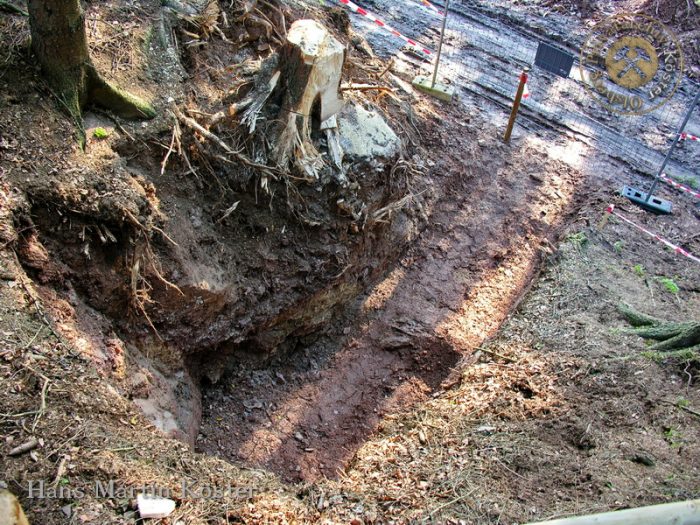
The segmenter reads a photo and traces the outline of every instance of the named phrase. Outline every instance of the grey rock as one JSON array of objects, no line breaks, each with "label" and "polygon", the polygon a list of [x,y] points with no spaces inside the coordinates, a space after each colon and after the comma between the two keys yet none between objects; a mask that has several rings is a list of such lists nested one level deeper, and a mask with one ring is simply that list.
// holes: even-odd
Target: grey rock
[{"label": "grey rock", "polygon": [[346,104],[338,116],[340,136],[340,144],[347,160],[352,161],[361,161],[378,160],[388,162],[392,161],[399,154],[401,143],[397,135],[387,124],[382,116],[376,111],[370,111],[359,105]]}]

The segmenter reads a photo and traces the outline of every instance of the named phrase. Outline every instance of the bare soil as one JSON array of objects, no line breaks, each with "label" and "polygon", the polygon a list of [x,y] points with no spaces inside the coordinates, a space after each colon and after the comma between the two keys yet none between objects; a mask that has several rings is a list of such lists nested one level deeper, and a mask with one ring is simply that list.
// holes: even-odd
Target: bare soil
[{"label": "bare soil", "polygon": [[[182,136],[186,158],[176,155],[162,168],[174,132],[168,104],[211,112],[231,97],[230,88],[248,77],[227,66],[257,59],[276,45],[274,36],[236,18],[238,6],[229,5],[227,38],[252,41],[234,47],[217,38],[182,51],[183,69],[171,62],[151,23],[160,13],[158,2],[89,4],[91,50],[98,66],[111,79],[156,102],[162,116],[150,123],[117,123],[101,113],[87,115],[88,148],[82,153],[70,138],[75,132],[43,87],[28,50],[26,22],[12,15],[0,18],[4,62],[0,67],[0,385],[1,478],[20,499],[32,523],[135,523],[138,519],[130,493],[107,498],[95,493],[96,481],[143,491],[144,484],[167,489],[178,505],[168,523],[495,523],[527,521],[699,497],[700,430],[697,353],[671,357],[646,353],[642,340],[624,333],[619,302],[674,321],[698,318],[700,268],[617,220],[600,222],[607,204],[614,201],[623,214],[698,255],[700,210],[693,199],[662,186],[661,195],[674,201],[674,215],[657,217],[642,212],[615,196],[620,182],[648,183],[622,160],[608,157],[574,137],[522,119],[509,146],[497,136],[507,116],[502,107],[465,92],[457,104],[445,105],[414,92],[408,85],[419,64],[399,63],[382,78],[395,92],[359,94],[355,100],[380,110],[403,140],[403,157],[391,165],[353,171],[361,190],[353,196],[374,211],[411,193],[410,203],[383,222],[367,226],[337,208],[338,188],[299,188],[291,199],[280,184],[272,197],[258,193],[256,177],[242,169],[210,164],[202,137]],[[339,38],[351,42],[345,74],[355,82],[374,81],[388,64],[366,55],[367,44],[338,11],[293,4],[284,21],[310,14],[323,18]],[[239,491],[221,498],[203,499],[182,489],[183,481],[193,488],[232,486]],[[61,492],[49,499],[30,498],[29,483],[40,481]],[[8,451],[34,437],[41,439],[31,453],[8,457]],[[90,130],[106,126],[111,137],[99,141]],[[563,12],[573,29],[581,26],[578,13]],[[237,212],[223,219],[224,211],[238,200]]]},{"label": "bare soil", "polygon": [[[584,210],[570,232],[585,234],[587,241],[582,245],[572,236],[549,257],[538,282],[498,335],[473,356],[474,362],[462,369],[456,384],[409,413],[386,419],[379,433],[361,448],[348,472],[332,489],[363,494],[361,504],[368,515],[421,519],[430,514],[438,522],[494,523],[517,522],[595,512],[698,497],[698,418],[678,405],[698,407],[697,366],[684,360],[655,362],[641,355],[645,346],[637,339],[618,332],[626,325],[615,309],[623,300],[647,312],[663,312],[668,319],[684,319],[698,311],[697,294],[685,276],[679,278],[685,288],[677,296],[666,291],[655,278],[659,271],[687,272],[687,264],[662,253],[650,253],[648,244],[630,238],[624,225],[609,225],[601,232],[588,227]],[[328,509],[338,522],[352,515],[350,504]],[[641,260],[654,268],[643,278],[632,268]],[[623,239],[626,246],[617,254],[614,243]]]},{"label": "bare soil", "polygon": [[[547,154],[543,149],[528,145],[518,149],[500,145],[466,145],[450,129],[475,132],[482,119],[458,128],[459,116],[447,114],[444,119],[444,152],[463,148],[469,153],[460,160],[448,155],[437,157],[437,171],[449,174],[441,180],[445,192],[431,217],[431,229],[405,254],[397,267],[354,307],[337,326],[337,331],[300,347],[298,351],[271,365],[241,364],[227,381],[227,389],[213,388],[204,397],[204,424],[198,445],[202,451],[270,469],[290,479],[312,481],[321,476],[335,476],[386,415],[411,406],[428,398],[449,375],[456,363],[494,334],[532,277],[538,262],[537,246],[556,238],[558,226],[573,207],[579,172],[552,159],[545,168],[541,161]],[[508,282],[495,282],[498,270],[508,272]],[[486,280],[492,281],[493,292],[482,289]]]}]

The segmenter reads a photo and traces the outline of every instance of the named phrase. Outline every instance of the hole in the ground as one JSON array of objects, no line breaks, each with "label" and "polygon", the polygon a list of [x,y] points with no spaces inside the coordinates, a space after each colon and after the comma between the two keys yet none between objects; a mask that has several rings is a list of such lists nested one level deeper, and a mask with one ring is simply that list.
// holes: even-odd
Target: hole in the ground
[{"label": "hole in the ground", "polygon": [[405,410],[428,398],[447,377],[461,355],[447,343],[437,338],[418,337],[402,348],[392,351],[383,350],[376,344],[322,337],[268,363],[256,362],[243,353],[232,356],[227,372],[216,385],[203,385],[203,415],[197,450],[250,466],[269,468],[289,481],[312,480],[322,477],[335,477],[377,427],[383,416]]},{"label": "hole in the ground", "polygon": [[514,385],[515,390],[519,392],[525,399],[530,399],[534,397],[535,393],[528,384],[524,383],[525,382],[521,382]]}]

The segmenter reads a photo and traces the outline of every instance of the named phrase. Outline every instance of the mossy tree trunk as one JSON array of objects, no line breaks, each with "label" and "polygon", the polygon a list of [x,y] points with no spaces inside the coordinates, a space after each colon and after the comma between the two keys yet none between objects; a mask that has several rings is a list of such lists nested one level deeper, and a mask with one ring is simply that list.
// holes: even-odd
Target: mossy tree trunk
[{"label": "mossy tree trunk", "polygon": [[28,8],[33,50],[47,81],[69,113],[77,122],[81,122],[82,108],[89,104],[94,104],[110,110],[121,117],[133,119],[154,117],[155,113],[152,107],[144,101],[117,88],[104,80],[96,70],[89,56],[83,12],[79,0],[28,0]]},{"label": "mossy tree trunk", "polygon": [[700,322],[696,321],[683,322],[679,323],[664,321],[637,311],[624,304],[620,304],[619,310],[629,323],[636,328],[625,331],[628,333],[637,335],[643,338],[660,341],[648,347],[650,351],[667,351],[697,347],[700,343]]}]

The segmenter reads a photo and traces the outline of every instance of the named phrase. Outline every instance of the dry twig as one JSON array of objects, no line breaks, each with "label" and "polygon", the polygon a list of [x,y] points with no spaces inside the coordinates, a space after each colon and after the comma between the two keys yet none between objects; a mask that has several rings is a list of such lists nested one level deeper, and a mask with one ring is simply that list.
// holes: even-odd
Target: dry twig
[{"label": "dry twig", "polygon": [[26,442],[15,447],[8,452],[8,456],[18,456],[25,453],[30,451],[39,446],[39,440],[36,438],[32,438]]},{"label": "dry twig", "polygon": [[173,151],[177,151],[180,156],[182,154],[181,149],[181,144],[180,139],[181,135],[181,131],[178,120],[174,118],[173,130],[169,147],[167,152],[161,164],[161,175],[163,175],[165,171],[167,164],[169,158]]},{"label": "dry twig", "polygon": [[367,91],[376,90],[389,92],[394,94],[395,90],[388,86],[377,85],[365,84],[350,84],[341,87],[340,90],[341,92],[346,91],[350,91],[354,90],[359,91]]}]

